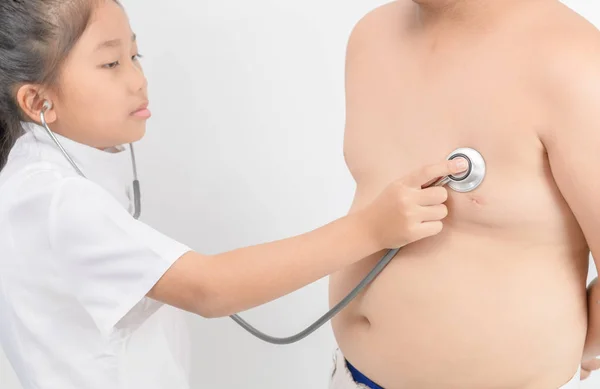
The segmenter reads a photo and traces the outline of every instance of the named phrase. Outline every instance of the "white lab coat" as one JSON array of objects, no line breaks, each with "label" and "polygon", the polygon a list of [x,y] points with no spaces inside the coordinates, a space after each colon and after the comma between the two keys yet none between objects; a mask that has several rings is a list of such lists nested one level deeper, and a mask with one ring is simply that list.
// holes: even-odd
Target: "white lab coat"
[{"label": "white lab coat", "polygon": [[25,389],[189,389],[188,343],[183,312],[145,297],[147,292],[178,258],[191,249],[129,216],[132,209],[132,169],[129,149],[118,152],[101,151],[57,135],[59,140],[89,179],[79,176],[40,125],[22,123],[26,131],[12,150],[7,164],[0,174],[0,343]]}]

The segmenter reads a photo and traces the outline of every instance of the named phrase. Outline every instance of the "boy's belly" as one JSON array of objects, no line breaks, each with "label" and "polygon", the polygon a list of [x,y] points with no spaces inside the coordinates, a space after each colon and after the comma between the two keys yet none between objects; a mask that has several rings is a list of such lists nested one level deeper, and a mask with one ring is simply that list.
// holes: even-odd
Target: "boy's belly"
[{"label": "boy's belly", "polygon": [[[544,389],[557,387],[569,380],[578,368],[586,332],[586,311],[585,280],[588,258],[586,249],[575,250],[564,244],[538,244],[530,238],[500,236],[482,226],[453,225],[450,219],[442,234],[405,247],[363,294],[334,319],[332,324],[339,345],[348,360],[367,376],[387,389],[512,389]],[[331,302],[338,302],[380,259],[381,253],[357,264],[331,277]]]}]

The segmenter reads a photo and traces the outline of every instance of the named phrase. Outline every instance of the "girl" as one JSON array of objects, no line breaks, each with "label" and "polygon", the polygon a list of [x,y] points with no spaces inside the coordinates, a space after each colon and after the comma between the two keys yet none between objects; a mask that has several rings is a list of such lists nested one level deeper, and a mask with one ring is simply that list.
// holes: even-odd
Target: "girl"
[{"label": "girl", "polygon": [[[146,81],[139,62],[136,41],[123,8],[116,0],[1,0],[0,5],[0,167],[0,268],[0,341],[25,389],[189,388],[187,373],[160,325],[151,316],[165,304],[209,318],[230,315],[276,299],[385,248],[397,247],[439,233],[445,213],[446,188],[421,188],[439,176],[459,173],[466,169],[453,160],[426,167],[390,185],[368,207],[301,236],[211,256],[199,254],[130,216],[129,155],[123,146],[143,137],[149,113]],[[131,337],[144,324],[144,344],[131,342]],[[53,133],[73,160],[69,161],[52,140]],[[130,368],[143,358],[148,367],[140,371]],[[46,123],[52,130],[48,134],[42,124]]]}]

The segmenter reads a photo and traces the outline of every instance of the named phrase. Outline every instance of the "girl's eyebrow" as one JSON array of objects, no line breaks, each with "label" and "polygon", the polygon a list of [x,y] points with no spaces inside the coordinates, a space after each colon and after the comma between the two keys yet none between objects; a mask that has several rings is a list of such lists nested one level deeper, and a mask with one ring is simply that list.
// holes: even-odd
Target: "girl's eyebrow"
[{"label": "girl's eyebrow", "polygon": [[[114,40],[109,40],[99,44],[95,50],[96,51],[106,48],[112,48],[120,46],[122,43],[121,39],[112,39]],[[132,41],[135,42],[137,38],[135,32],[132,36]]]}]

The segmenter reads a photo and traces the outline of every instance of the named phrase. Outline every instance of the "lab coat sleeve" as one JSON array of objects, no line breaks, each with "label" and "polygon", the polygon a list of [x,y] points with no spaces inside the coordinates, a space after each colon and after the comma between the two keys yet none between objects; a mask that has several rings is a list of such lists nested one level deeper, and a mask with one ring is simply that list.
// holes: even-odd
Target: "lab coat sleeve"
[{"label": "lab coat sleeve", "polygon": [[187,246],[162,234],[149,226],[133,218],[113,196],[91,181],[76,176],[65,180],[54,194],[49,217],[49,232],[51,248],[67,285],[102,333],[109,334],[122,322],[127,322],[127,326],[140,324],[160,307],[159,303],[145,297],[148,292],[178,258],[190,250]]}]

